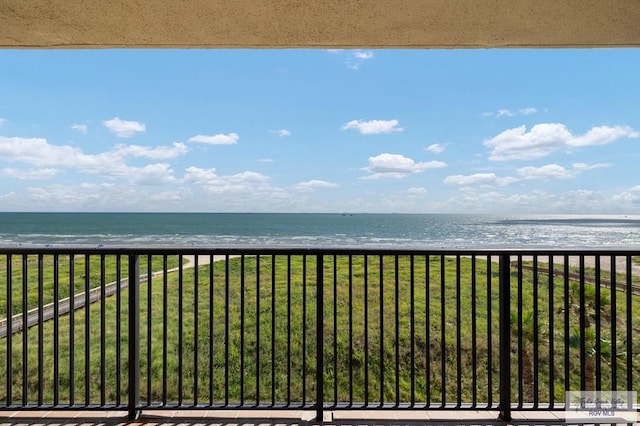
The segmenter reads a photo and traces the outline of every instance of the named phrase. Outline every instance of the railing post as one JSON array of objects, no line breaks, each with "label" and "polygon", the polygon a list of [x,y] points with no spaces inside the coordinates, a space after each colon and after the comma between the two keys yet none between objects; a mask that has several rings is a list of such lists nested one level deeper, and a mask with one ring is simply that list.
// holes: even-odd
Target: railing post
[{"label": "railing post", "polygon": [[129,289],[128,312],[128,418],[133,420],[140,416],[140,410],[137,408],[139,403],[140,363],[140,263],[138,255],[130,254],[129,259],[128,288]]},{"label": "railing post", "polygon": [[510,255],[500,255],[499,262],[499,369],[500,373],[499,380],[499,418],[505,421],[511,421],[511,318],[510,305],[511,293],[510,270]]},{"label": "railing post", "polygon": [[322,254],[317,255],[316,280],[316,421],[321,424],[323,423],[324,387],[324,297],[324,258]]}]

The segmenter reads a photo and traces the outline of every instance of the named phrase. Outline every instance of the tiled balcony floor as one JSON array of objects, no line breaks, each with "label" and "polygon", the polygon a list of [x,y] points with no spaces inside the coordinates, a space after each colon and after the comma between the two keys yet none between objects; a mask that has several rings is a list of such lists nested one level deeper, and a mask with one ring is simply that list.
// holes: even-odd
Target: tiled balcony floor
[{"label": "tiled balcony floor", "polygon": [[[0,426],[19,425],[119,426],[149,425],[154,426],[274,426],[278,425],[295,426],[305,426],[317,423],[313,419],[315,413],[308,411],[279,411],[275,410],[255,411],[145,411],[138,420],[126,420],[126,412],[116,411],[64,411],[36,412],[32,411],[0,412]],[[514,412],[512,421],[508,423],[497,420],[498,413],[494,411],[338,411],[325,413],[324,424],[341,426],[372,425],[390,426],[403,425],[473,425],[486,426],[511,424],[516,425],[566,425],[562,412],[536,411]]]}]

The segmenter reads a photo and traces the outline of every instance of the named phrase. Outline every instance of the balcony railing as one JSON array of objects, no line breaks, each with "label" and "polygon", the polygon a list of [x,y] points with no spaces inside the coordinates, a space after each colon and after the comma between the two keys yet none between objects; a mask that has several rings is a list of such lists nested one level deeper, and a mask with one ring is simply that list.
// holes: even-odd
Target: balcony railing
[{"label": "balcony railing", "polygon": [[639,339],[634,338],[640,328],[638,251],[475,250],[202,249],[79,248],[0,248],[0,398],[0,410],[119,409],[135,417],[144,409],[314,409],[321,420],[324,410],[359,409],[417,409],[496,410],[507,420],[513,410],[564,410],[566,390],[640,390]]}]

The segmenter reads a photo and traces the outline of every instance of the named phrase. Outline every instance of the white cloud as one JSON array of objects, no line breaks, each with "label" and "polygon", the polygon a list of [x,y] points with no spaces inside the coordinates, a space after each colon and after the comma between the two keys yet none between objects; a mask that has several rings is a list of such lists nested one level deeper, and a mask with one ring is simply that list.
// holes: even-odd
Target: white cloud
[{"label": "white cloud", "polygon": [[169,165],[165,163],[161,163],[157,164],[152,164],[137,168],[132,168],[135,173],[130,173],[131,179],[132,182],[139,185],[156,185],[173,182],[176,180]]},{"label": "white cloud", "polygon": [[537,108],[531,107],[521,108],[516,110],[502,109],[498,109],[497,111],[483,112],[481,116],[487,117],[491,117],[493,116],[498,118],[503,117],[513,117],[517,115],[525,115],[525,116],[534,114],[538,112]]},{"label": "white cloud", "polygon": [[572,165],[573,169],[579,172],[609,167],[613,164],[609,163],[598,163],[594,164],[580,163],[573,163]]},{"label": "white cloud", "polygon": [[12,201],[18,198],[18,194],[16,192],[12,191],[10,192],[5,194],[1,194],[0,197],[0,201]]},{"label": "white cloud", "polygon": [[5,124],[9,121],[8,120],[3,118],[0,118],[0,128]]},{"label": "white cloud", "polygon": [[265,163],[270,163],[274,162],[274,160],[270,158],[261,158],[256,161],[260,162]]},{"label": "white cloud", "polygon": [[353,57],[357,59],[365,60],[373,58],[374,56],[372,51],[355,50],[353,53]]},{"label": "white cloud", "polygon": [[160,193],[152,194],[149,198],[154,201],[171,202],[180,201],[184,199],[184,194],[179,191],[165,191]]},{"label": "white cloud", "polygon": [[499,109],[496,114],[496,117],[511,117],[516,115],[516,113],[511,111],[507,109]]},{"label": "white cloud", "polygon": [[188,167],[182,182],[189,183],[212,186],[228,186],[232,184],[249,184],[269,181],[269,177],[260,173],[248,171],[242,172],[234,175],[226,176],[222,176],[218,175],[215,168],[205,169],[194,167]]},{"label": "white cloud", "polygon": [[231,132],[227,135],[223,134],[210,135],[197,135],[192,137],[188,139],[189,142],[200,143],[214,145],[232,145],[237,143],[239,139],[239,134]]},{"label": "white cloud", "polygon": [[525,179],[543,179],[547,180],[552,179],[567,179],[576,177],[576,173],[566,169],[562,166],[555,164],[551,164],[539,167],[525,167],[517,170],[518,175]]},{"label": "white cloud", "polygon": [[403,128],[398,127],[399,121],[395,119],[391,120],[370,120],[372,121],[354,120],[350,121],[342,126],[343,131],[344,130],[354,129],[365,135],[372,134],[386,134],[398,132],[403,132]]},{"label": "white cloud", "polygon": [[282,137],[286,137],[291,136],[291,132],[289,130],[285,129],[279,129],[277,130],[272,130],[269,132],[275,134],[278,136]]},{"label": "white cloud", "polygon": [[635,138],[640,137],[640,133],[627,126],[617,126],[613,127],[605,126],[599,126],[591,129],[583,135],[572,139],[568,141],[568,145],[577,147],[584,146],[602,145],[610,143],[622,137]]},{"label": "white cloud", "polygon": [[266,182],[270,180],[270,178],[263,174],[256,172],[249,171],[245,171],[231,176],[228,178],[232,181],[243,182],[251,182],[255,183],[262,182]]},{"label": "white cloud", "polygon": [[131,167],[125,162],[126,156],[144,157],[158,159],[172,158],[186,151],[184,144],[177,143],[170,147],[157,147],[151,148],[135,146],[118,145],[114,150],[96,154],[86,154],[78,148],[67,145],[58,146],[50,144],[44,138],[22,138],[16,137],[8,138],[0,136],[0,158],[10,162],[22,162],[39,168],[62,169],[73,169],[83,172],[111,178],[124,178],[136,183],[144,184],[168,182],[172,181],[168,166],[164,164],[152,164],[140,167]]},{"label": "white cloud", "polygon": [[122,120],[117,117],[103,122],[104,126],[112,133],[116,134],[116,136],[123,138],[128,138],[133,136],[139,132],[145,132],[146,128],[145,124],[139,122],[133,121]]},{"label": "white cloud", "polygon": [[362,169],[372,174],[361,179],[399,178],[401,178],[411,173],[418,173],[431,168],[439,168],[446,167],[446,163],[438,161],[422,162],[416,162],[412,159],[398,154],[383,153],[379,155],[368,159],[369,165]]},{"label": "white cloud", "polygon": [[184,183],[205,184],[212,184],[217,183],[219,179],[216,173],[216,168],[204,169],[196,167],[188,167],[186,171],[183,181]]},{"label": "white cloud", "polygon": [[43,180],[50,179],[58,175],[62,171],[55,168],[26,169],[5,168],[1,170],[2,175],[12,178],[22,180]]},{"label": "white cloud", "polygon": [[73,125],[69,127],[73,130],[76,130],[84,135],[86,135],[88,131],[88,126],[85,124],[73,124]]},{"label": "white cloud", "polygon": [[177,157],[188,152],[188,149],[185,144],[178,142],[174,142],[172,147],[163,146],[149,147],[134,145],[117,145],[114,152],[123,156],[142,157],[152,159],[168,159]]},{"label": "white cloud", "polygon": [[534,114],[538,112],[536,108],[532,107],[525,107],[527,108],[522,108],[518,110],[519,113],[523,115],[529,115]]},{"label": "white cloud", "polygon": [[494,137],[484,141],[484,146],[491,149],[490,159],[495,161],[514,160],[524,160],[542,158],[559,149],[581,146],[607,144],[623,137],[635,138],[640,136],[640,133],[629,127],[617,126],[613,127],[603,126],[593,128],[581,136],[573,135],[565,125],[557,123],[543,123],[534,125],[528,133],[525,125],[506,130]]},{"label": "white cloud", "polygon": [[464,186],[482,185],[493,186],[505,186],[522,180],[545,179],[543,180],[558,179],[567,179],[576,177],[581,172],[609,166],[611,164],[600,163],[591,165],[584,163],[576,163],[572,166],[574,170],[569,170],[562,166],[555,164],[551,164],[539,167],[524,167],[517,170],[518,177],[499,177],[492,173],[480,173],[469,175],[454,175],[448,176],[442,181],[446,184]]},{"label": "white cloud", "polygon": [[616,194],[612,197],[613,201],[619,202],[623,202],[635,204],[640,204],[640,185],[636,185],[623,192]]},{"label": "white cloud", "polygon": [[445,148],[443,145],[439,144],[430,144],[426,149],[426,150],[434,153],[437,154],[444,152]]},{"label": "white cloud", "polygon": [[308,181],[299,183],[294,186],[295,189],[303,191],[312,191],[318,188],[334,188],[339,186],[338,184],[321,180],[312,180]]},{"label": "white cloud", "polygon": [[356,50],[334,49],[326,49],[327,52],[335,55],[339,55],[345,58],[345,65],[349,68],[357,71],[364,61],[372,59],[374,57],[374,53],[369,50],[354,49]]},{"label": "white cloud", "polygon": [[442,181],[446,184],[463,186],[480,185],[501,186],[505,186],[519,180],[512,177],[499,177],[492,173],[476,173],[478,174],[466,175],[454,175],[448,176]]},{"label": "white cloud", "polygon": [[102,210],[106,207],[113,209],[116,204],[119,208],[123,204],[134,205],[139,203],[139,199],[137,199],[129,192],[120,187],[116,187],[106,184],[92,184],[84,183],[76,185],[68,185],[54,184],[41,187],[31,187],[27,188],[30,201],[39,204],[58,209],[77,209],[81,207],[85,210]]},{"label": "white cloud", "polygon": [[67,167],[82,168],[105,167],[104,162],[112,163],[114,159],[105,154],[99,155],[89,155],[85,154],[78,148],[67,145],[58,146],[49,144],[46,139],[40,138],[0,137],[0,156],[5,160],[22,162],[40,167]]},{"label": "white cloud", "polygon": [[427,189],[423,187],[412,187],[407,190],[407,193],[411,195],[423,195],[428,193]]},{"label": "white cloud", "polygon": [[540,190],[534,190],[527,193],[508,194],[496,191],[481,192],[474,189],[467,191],[461,191],[458,195],[447,200],[444,204],[444,209],[477,213],[484,213],[506,211],[517,213],[566,213],[573,212],[582,214],[591,212],[596,213],[602,212],[603,205],[608,203],[600,193],[591,190],[579,189],[565,192],[553,193]]},{"label": "white cloud", "polygon": [[[282,189],[272,186],[269,177],[260,173],[248,171],[226,176],[217,174],[215,168],[205,169],[194,167],[188,167],[182,180],[186,184],[196,185],[207,194],[216,196],[214,205],[226,205],[232,209],[237,208],[247,212],[246,206],[255,203],[263,206],[267,205],[272,206],[279,205],[282,210],[282,204],[278,204],[289,197]],[[237,196],[242,193],[242,197]],[[263,211],[265,209],[257,208]]]},{"label": "white cloud", "polygon": [[348,68],[355,70],[357,71],[364,61],[372,59],[374,55],[372,51],[357,50],[351,51],[345,62]]}]

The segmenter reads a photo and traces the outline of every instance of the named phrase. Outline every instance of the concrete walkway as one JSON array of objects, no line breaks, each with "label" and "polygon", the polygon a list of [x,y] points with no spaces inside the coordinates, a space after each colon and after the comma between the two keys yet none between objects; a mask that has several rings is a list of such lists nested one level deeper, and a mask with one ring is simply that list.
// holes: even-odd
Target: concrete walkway
[{"label": "concrete walkway", "polygon": [[[0,426],[17,425],[33,425],[136,426],[140,425],[189,426],[203,425],[214,426],[272,426],[279,425],[296,426],[307,426],[321,423],[314,420],[315,413],[311,411],[260,410],[256,411],[226,411],[220,410],[190,411],[184,410],[164,411],[145,411],[138,420],[126,420],[127,412],[117,411],[63,411],[37,412],[21,411],[0,413],[0,418],[5,414],[4,420],[0,421]],[[326,411],[322,424],[342,426],[353,425],[449,425],[480,425],[484,426],[503,425],[559,425],[576,424],[585,425],[585,423],[565,423],[564,411],[525,411],[512,413],[513,420],[509,422],[498,420],[498,412],[494,411],[469,410],[451,411],[423,410],[388,410],[384,411],[368,410],[349,410],[345,411]]]},{"label": "concrete walkway", "polygon": [[[76,310],[83,308],[87,301],[87,296],[85,291],[74,295],[73,301],[69,298],[60,299],[57,303],[58,317],[69,313],[71,309]],[[25,318],[23,312],[12,316],[10,325],[12,334],[19,333],[24,328]],[[40,308],[35,308],[28,311],[26,317],[26,327],[30,328],[40,323]],[[45,322],[54,318],[55,314],[55,302],[42,306],[42,321]],[[96,287],[89,290],[88,299],[90,304],[100,301],[102,297],[102,287]],[[118,282],[113,282],[104,286],[104,293],[105,297],[109,297],[117,293]],[[0,319],[0,338],[6,337],[9,326],[7,318]],[[183,270],[196,266],[195,256],[183,256],[186,261],[182,266]],[[198,266],[209,265],[212,256],[204,255],[198,257]],[[119,282],[120,288],[123,289],[128,286],[128,277]],[[152,272],[152,278],[164,275],[164,271]],[[214,256],[214,262],[224,260],[226,256]],[[147,281],[147,274],[140,276],[140,283]],[[180,267],[175,267],[166,272],[171,273],[179,271]]]}]

